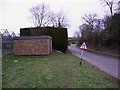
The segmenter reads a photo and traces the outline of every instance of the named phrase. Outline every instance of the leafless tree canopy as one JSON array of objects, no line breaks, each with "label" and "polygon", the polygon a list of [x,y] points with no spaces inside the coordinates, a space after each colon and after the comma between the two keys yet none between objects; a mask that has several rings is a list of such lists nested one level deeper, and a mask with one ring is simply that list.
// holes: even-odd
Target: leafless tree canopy
[{"label": "leafless tree canopy", "polygon": [[49,9],[45,4],[41,4],[39,5],[38,5],[34,7],[33,6],[30,10],[32,15],[33,23],[36,25],[34,26],[41,27],[49,26],[58,27],[65,27],[69,26],[67,17],[65,16],[63,12],[55,13],[49,10]]},{"label": "leafless tree canopy", "polygon": [[51,22],[54,27],[65,27],[69,26],[67,17],[65,16],[63,12],[56,13],[52,12],[51,15],[50,19],[51,17]]},{"label": "leafless tree canopy", "polygon": [[100,0],[102,4],[108,7],[110,11],[111,17],[113,15],[117,8],[116,9],[117,5],[115,5],[119,3],[118,2],[117,0]]},{"label": "leafless tree canopy", "polygon": [[32,14],[32,18],[35,25],[35,26],[39,27],[43,27],[49,24],[49,9],[45,4],[42,4],[38,5],[34,7],[33,6],[30,10]]},{"label": "leafless tree canopy", "polygon": [[83,19],[87,25],[88,24],[91,28],[91,31],[93,31],[94,26],[97,20],[97,15],[95,14],[91,14],[87,15],[87,13],[84,17],[83,15]]},{"label": "leafless tree canopy", "polygon": [[90,32],[90,33],[103,30],[104,26],[104,24],[101,18],[100,20],[97,16],[97,14],[86,14],[82,17],[85,22],[81,25],[79,27],[80,32],[82,32],[86,31],[86,30]]}]

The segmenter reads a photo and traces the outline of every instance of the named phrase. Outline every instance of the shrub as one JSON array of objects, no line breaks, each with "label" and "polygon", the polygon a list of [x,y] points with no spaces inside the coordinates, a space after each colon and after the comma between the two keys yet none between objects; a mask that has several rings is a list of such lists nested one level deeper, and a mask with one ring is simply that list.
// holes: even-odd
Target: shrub
[{"label": "shrub", "polygon": [[53,49],[63,51],[61,52],[66,52],[67,50],[68,44],[68,40],[67,29],[65,28],[50,28],[48,29],[49,33],[49,36],[51,36],[53,41]]},{"label": "shrub", "polygon": [[20,31],[20,36],[30,36],[30,28],[21,28]]}]

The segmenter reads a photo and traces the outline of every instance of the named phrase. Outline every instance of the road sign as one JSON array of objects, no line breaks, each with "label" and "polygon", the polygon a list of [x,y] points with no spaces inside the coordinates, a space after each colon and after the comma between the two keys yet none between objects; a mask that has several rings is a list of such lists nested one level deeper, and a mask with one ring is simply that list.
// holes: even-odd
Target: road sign
[{"label": "road sign", "polygon": [[85,43],[84,41],[83,43],[80,47],[80,49],[82,49],[86,50],[87,48],[86,44]]}]

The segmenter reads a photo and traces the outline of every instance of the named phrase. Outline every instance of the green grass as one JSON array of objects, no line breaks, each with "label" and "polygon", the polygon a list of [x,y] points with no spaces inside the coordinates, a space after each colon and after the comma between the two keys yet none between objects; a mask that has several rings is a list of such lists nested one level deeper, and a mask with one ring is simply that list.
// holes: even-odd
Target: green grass
[{"label": "green grass", "polygon": [[118,54],[114,53],[110,52],[112,51],[106,51],[108,50],[104,51],[106,50],[102,51],[104,50],[100,51],[100,50],[89,49],[88,51],[101,54],[111,56],[119,58],[120,56],[120,54],[116,53]]},{"label": "green grass", "polygon": [[116,88],[118,87],[117,80],[111,76],[108,75],[99,70],[85,62],[83,62],[81,66],[79,65],[80,59],[76,57],[69,53],[63,53],[55,51],[48,56],[7,56],[3,57],[2,63],[3,75],[3,84],[2,82],[3,88]]},{"label": "green grass", "polygon": [[[109,56],[111,56],[115,57],[120,58],[119,48],[120,49],[118,46],[104,47],[99,47],[87,46],[90,47],[86,50],[88,51],[101,54]],[[81,45],[77,45],[78,49],[80,46]]]}]

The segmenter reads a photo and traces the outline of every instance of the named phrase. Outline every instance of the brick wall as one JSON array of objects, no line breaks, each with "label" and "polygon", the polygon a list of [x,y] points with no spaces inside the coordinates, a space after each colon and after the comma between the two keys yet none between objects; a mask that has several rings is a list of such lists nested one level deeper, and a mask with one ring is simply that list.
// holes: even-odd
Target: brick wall
[{"label": "brick wall", "polygon": [[29,37],[26,38],[18,38],[13,41],[14,48],[13,49],[14,55],[48,55],[51,51],[52,53],[52,39],[50,38],[43,37],[45,38],[41,37],[43,38],[40,37],[36,37],[38,38],[34,37],[30,38],[32,37],[29,38]]}]

